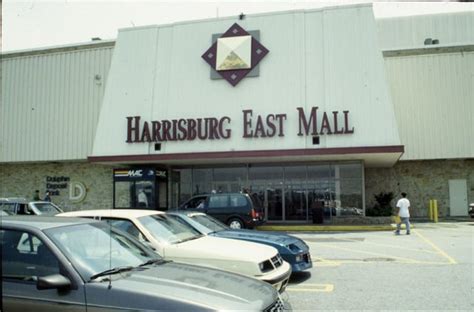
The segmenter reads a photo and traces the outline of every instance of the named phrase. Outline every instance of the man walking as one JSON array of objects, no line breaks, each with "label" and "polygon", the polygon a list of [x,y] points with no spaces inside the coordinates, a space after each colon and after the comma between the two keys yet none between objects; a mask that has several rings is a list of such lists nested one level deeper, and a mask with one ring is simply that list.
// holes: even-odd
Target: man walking
[{"label": "man walking", "polygon": [[396,235],[400,235],[401,222],[402,223],[406,224],[406,234],[410,236],[410,226],[409,219],[410,215],[409,213],[410,201],[406,198],[407,194],[403,192],[401,194],[402,198],[398,200],[396,206],[398,209],[398,215],[400,218],[400,222],[398,223],[397,224],[397,228],[395,232]]}]

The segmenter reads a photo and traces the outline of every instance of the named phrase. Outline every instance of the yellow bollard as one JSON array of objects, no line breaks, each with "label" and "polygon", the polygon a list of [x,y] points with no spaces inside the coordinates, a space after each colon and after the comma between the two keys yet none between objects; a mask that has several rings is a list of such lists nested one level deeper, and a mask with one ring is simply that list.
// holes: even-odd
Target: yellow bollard
[{"label": "yellow bollard", "polygon": [[438,221],[438,211],[437,200],[434,200],[433,213],[434,218],[434,222],[437,223]]},{"label": "yellow bollard", "polygon": [[433,200],[429,200],[429,213],[428,211],[429,220],[433,220]]}]

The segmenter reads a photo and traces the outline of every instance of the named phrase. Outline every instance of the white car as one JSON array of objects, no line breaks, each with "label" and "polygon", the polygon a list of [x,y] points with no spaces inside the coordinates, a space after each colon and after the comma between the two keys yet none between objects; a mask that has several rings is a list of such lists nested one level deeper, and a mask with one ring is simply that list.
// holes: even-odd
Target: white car
[{"label": "white car", "polygon": [[64,211],[59,207],[53,203],[46,201],[29,201],[24,198],[18,198],[12,197],[10,198],[0,198],[0,209],[2,212],[2,214],[11,215],[33,215],[52,216],[59,213]]},{"label": "white car", "polygon": [[106,210],[93,210],[69,212],[60,214],[56,216],[85,217],[104,220],[130,234],[146,244],[154,248],[164,259],[221,269],[253,277],[270,283],[280,292],[284,291],[291,273],[291,266],[283,260],[277,250],[273,247],[261,244],[237,240],[202,235],[195,229],[168,216],[163,212],[151,210],[125,209],[110,209]]}]

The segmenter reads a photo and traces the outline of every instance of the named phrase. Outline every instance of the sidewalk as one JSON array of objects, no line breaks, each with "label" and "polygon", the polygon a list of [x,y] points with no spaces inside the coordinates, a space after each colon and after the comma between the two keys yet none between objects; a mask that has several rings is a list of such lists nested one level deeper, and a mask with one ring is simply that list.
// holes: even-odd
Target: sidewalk
[{"label": "sidewalk", "polygon": [[[312,232],[340,232],[363,231],[392,231],[396,228],[396,224],[388,222],[385,224],[355,224],[347,225],[325,224],[319,224],[301,223],[295,224],[269,223],[256,227],[257,230],[268,231],[276,231],[297,232],[301,231]],[[427,218],[411,218],[410,223],[412,228],[416,228],[417,226],[432,225],[446,223],[469,222],[474,222],[474,218],[466,217],[440,217],[438,223],[435,223]],[[404,229],[406,225],[402,224],[402,229]]]}]

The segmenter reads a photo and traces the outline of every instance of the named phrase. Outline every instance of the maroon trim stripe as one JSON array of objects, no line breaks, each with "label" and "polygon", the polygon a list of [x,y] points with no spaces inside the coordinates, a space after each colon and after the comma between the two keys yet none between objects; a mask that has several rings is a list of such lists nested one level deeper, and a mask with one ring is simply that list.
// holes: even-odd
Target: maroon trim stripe
[{"label": "maroon trim stripe", "polygon": [[94,162],[106,162],[129,161],[149,161],[172,160],[191,160],[204,159],[227,158],[269,157],[300,156],[335,155],[358,154],[400,153],[404,152],[404,145],[396,145],[394,146],[381,146],[359,147],[326,148],[320,149],[302,149],[280,150],[266,150],[244,151],[213,152],[191,153],[152,154],[132,155],[102,156],[89,156],[87,161]]}]

